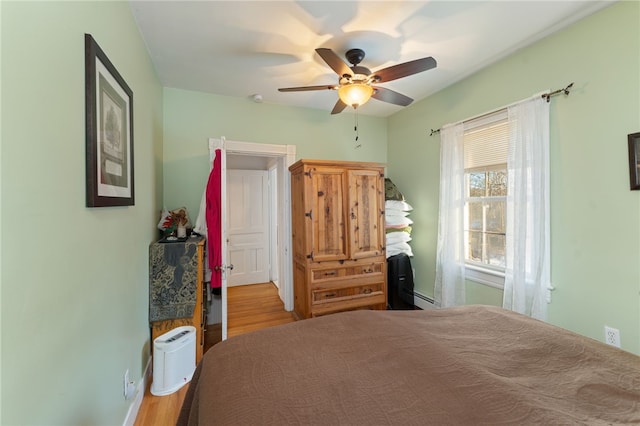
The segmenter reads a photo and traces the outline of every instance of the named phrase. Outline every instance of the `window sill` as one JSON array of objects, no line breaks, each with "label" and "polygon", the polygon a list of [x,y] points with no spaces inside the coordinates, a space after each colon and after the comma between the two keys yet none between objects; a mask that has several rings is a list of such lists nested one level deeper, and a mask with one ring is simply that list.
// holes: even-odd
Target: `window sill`
[{"label": "window sill", "polygon": [[465,279],[472,281],[498,289],[503,290],[504,286],[504,279],[505,275],[504,272],[492,270],[490,269],[481,267],[476,265],[466,264],[465,273]]}]

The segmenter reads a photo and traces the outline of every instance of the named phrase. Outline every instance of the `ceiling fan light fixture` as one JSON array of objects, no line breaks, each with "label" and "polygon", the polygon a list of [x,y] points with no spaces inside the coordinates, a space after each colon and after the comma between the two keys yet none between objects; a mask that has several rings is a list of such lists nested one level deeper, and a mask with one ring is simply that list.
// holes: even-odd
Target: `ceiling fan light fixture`
[{"label": "ceiling fan light fixture", "polygon": [[324,61],[338,76],[338,85],[323,85],[283,88],[277,89],[282,92],[310,91],[321,90],[338,90],[339,99],[330,114],[337,114],[343,111],[347,106],[351,106],[355,109],[364,104],[372,97],[380,101],[401,106],[407,106],[412,103],[413,99],[395,91],[378,86],[378,83],[384,83],[432,69],[438,65],[433,57],[427,57],[386,67],[378,70],[373,75],[369,68],[359,65],[365,55],[364,51],[360,49],[351,49],[346,52],[345,56],[352,66],[347,65],[335,52],[328,48],[316,48],[316,52]]},{"label": "ceiling fan light fixture", "polygon": [[338,95],[342,102],[353,107],[354,109],[366,103],[371,97],[374,91],[373,87],[364,83],[350,83],[339,86]]}]

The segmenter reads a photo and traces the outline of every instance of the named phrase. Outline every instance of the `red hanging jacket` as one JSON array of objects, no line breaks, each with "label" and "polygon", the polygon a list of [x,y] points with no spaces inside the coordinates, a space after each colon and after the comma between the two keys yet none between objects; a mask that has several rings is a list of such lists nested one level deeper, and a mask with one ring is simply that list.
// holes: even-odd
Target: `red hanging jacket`
[{"label": "red hanging jacket", "polygon": [[211,279],[210,286],[214,289],[221,288],[222,284],[222,270],[221,241],[221,196],[221,150],[217,149],[208,181],[206,191],[206,213],[207,233],[208,257],[209,267],[211,271]]}]

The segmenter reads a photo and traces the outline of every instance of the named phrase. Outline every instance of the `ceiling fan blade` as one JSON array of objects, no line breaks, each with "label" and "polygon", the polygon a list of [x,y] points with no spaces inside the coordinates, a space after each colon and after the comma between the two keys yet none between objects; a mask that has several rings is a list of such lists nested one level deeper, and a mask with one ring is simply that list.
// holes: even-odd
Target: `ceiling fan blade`
[{"label": "ceiling fan blade", "polygon": [[341,77],[345,75],[353,76],[353,72],[347,64],[338,56],[330,49],[326,48],[317,48],[316,51],[321,58]]},{"label": "ceiling fan blade", "polygon": [[339,98],[333,109],[331,112],[332,116],[333,114],[337,114],[343,111],[347,106],[345,103],[343,103]]},{"label": "ceiling fan blade", "polygon": [[374,82],[378,83],[381,82],[386,82],[419,73],[436,67],[438,62],[432,57],[428,57],[420,59],[407,62],[392,66],[373,72],[374,78]]},{"label": "ceiling fan blade", "polygon": [[297,87],[283,88],[279,88],[278,91],[283,92],[307,91],[324,90],[333,90],[337,89],[337,85],[320,85],[316,86],[309,86]]},{"label": "ceiling fan blade", "polygon": [[389,103],[402,106],[407,106],[413,102],[413,99],[409,97],[389,89],[384,88],[380,87],[374,87],[374,93],[372,97],[378,100]]}]

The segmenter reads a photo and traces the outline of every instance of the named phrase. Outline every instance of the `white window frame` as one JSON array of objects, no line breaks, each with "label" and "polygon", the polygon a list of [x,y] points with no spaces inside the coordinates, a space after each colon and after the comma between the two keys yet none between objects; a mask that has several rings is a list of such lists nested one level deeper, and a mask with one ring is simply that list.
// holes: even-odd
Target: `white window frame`
[{"label": "white window frame", "polygon": [[[498,289],[503,289],[505,280],[505,269],[502,267],[497,267],[473,261],[467,259],[468,249],[468,234],[465,232],[465,277],[466,279]],[[493,124],[506,118],[506,110],[502,110],[465,123],[465,134],[470,131]],[[469,190],[465,186],[465,230],[469,229],[468,204],[469,199],[480,200],[497,200],[502,198],[506,201],[507,196],[502,197],[468,197]],[[468,174],[475,171],[488,171],[497,169],[507,171],[506,161],[499,161],[487,167],[465,169],[465,181],[468,181]]]},{"label": "white window frame", "polygon": [[469,280],[495,288],[500,289],[504,289],[505,272],[488,268],[483,265],[481,266],[475,263],[469,262],[465,262],[465,278]]},{"label": "white window frame", "polygon": [[[473,261],[466,258],[468,251],[468,227],[469,229],[468,202],[472,200],[482,201],[489,200],[493,201],[502,200],[506,201],[507,196],[493,197],[471,197],[465,196],[465,229],[465,256],[465,275],[467,279],[496,288],[502,289],[504,285],[504,278],[505,276],[504,267],[494,266],[483,263]],[[465,171],[466,175],[474,171]],[[468,188],[465,188],[465,193],[468,193]],[[506,165],[504,169],[506,173]]]}]

